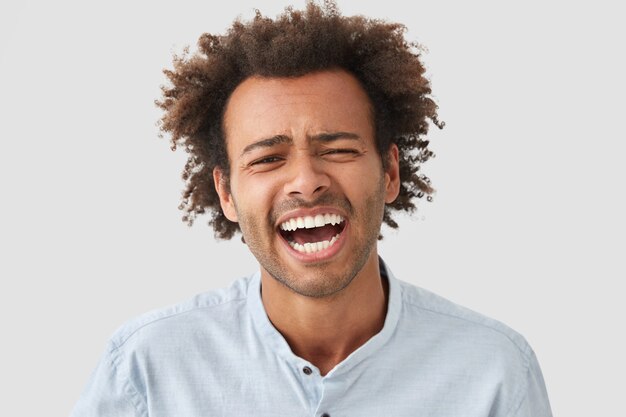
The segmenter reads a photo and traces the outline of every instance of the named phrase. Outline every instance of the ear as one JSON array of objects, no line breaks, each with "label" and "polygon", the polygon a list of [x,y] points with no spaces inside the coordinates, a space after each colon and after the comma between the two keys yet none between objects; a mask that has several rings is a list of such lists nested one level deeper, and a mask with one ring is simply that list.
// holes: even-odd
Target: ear
[{"label": "ear", "polygon": [[385,172],[385,202],[389,204],[395,200],[399,194],[400,186],[399,163],[399,151],[396,144],[391,144],[386,156],[387,162]]},{"label": "ear", "polygon": [[227,219],[233,222],[237,222],[238,218],[236,209],[232,195],[228,186],[228,179],[224,175],[223,171],[218,167],[213,168],[213,178],[216,191],[219,197],[222,210]]}]

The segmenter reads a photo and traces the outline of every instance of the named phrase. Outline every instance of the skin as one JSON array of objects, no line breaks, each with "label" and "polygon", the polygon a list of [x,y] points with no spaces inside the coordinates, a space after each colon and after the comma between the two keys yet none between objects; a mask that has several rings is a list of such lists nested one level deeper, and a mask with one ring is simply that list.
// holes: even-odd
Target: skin
[{"label": "skin", "polygon": [[[380,277],[376,244],[385,204],[394,201],[399,191],[398,150],[394,144],[389,148],[387,169],[383,169],[381,157],[376,150],[370,100],[357,79],[342,69],[314,73],[295,78],[270,78],[252,77],[243,81],[231,95],[224,116],[226,144],[231,168],[228,182],[218,167],[213,173],[222,208],[228,220],[239,222],[246,243],[260,264],[263,304],[270,320],[291,346],[293,352],[317,366],[323,375],[382,329],[386,313],[387,285]],[[347,221],[342,237],[328,253],[298,256],[278,233],[278,224],[294,215],[313,214],[320,211],[341,214]]]}]

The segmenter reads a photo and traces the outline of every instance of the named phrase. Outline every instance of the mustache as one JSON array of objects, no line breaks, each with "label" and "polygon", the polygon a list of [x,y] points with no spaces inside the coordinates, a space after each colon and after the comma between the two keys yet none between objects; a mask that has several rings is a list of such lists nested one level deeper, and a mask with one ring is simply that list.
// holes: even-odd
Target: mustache
[{"label": "mustache", "polygon": [[286,212],[299,209],[310,209],[319,206],[327,206],[338,207],[348,214],[353,215],[353,207],[349,201],[344,197],[331,194],[324,194],[313,201],[307,201],[298,197],[293,197],[280,203],[274,208],[270,214],[270,220],[271,224],[276,224],[277,219]]}]

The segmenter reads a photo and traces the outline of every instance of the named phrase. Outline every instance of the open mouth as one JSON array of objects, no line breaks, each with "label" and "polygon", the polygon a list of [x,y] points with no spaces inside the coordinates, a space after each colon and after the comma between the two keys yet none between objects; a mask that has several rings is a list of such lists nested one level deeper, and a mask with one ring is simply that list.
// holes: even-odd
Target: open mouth
[{"label": "open mouth", "polygon": [[326,249],[335,243],[344,229],[346,224],[345,220],[341,215],[326,213],[313,216],[295,217],[285,221],[279,225],[279,231],[281,235],[289,244],[295,250],[302,253],[315,253]]}]

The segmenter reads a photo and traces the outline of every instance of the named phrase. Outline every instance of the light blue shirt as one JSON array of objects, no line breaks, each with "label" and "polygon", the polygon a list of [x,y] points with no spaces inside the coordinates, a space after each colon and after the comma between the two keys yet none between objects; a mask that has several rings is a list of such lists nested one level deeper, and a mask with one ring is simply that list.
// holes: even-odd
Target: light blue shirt
[{"label": "light blue shirt", "polygon": [[389,282],[388,309],[383,329],[323,377],[313,364],[293,354],[285,340],[267,318],[260,295],[260,273],[238,280],[230,288],[201,294],[187,302],[144,315],[122,326],[115,334],[73,412],[72,417],[98,416],[103,417],[197,417],[222,416],[295,417],[299,416],[362,417],[375,416],[406,417],[550,417],[551,413],[543,378],[534,353],[523,337],[503,324],[461,307],[427,291],[396,279],[381,261],[381,273]]}]

